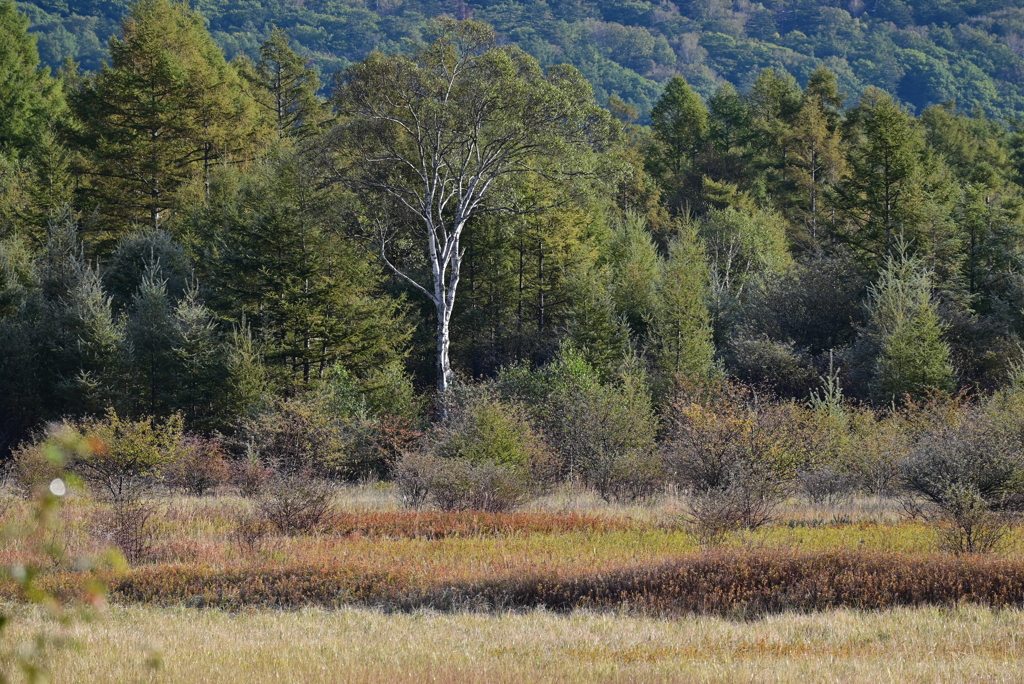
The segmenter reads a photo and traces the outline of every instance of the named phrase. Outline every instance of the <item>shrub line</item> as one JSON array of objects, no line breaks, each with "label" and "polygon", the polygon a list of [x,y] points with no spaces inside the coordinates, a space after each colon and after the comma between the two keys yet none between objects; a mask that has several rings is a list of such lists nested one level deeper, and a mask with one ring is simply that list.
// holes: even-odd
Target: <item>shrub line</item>
[{"label": "shrub line", "polygon": [[[997,607],[1024,606],[1024,561],[977,556],[917,555],[839,551],[819,552],[718,549],[685,555],[656,565],[625,567],[587,574],[551,573],[528,576],[507,576],[452,583],[419,582],[397,574],[344,565],[230,568],[190,565],[166,565],[135,568],[119,576],[106,576],[112,601],[122,603],[178,604],[229,609],[256,607],[294,608],[314,605],[332,607],[359,605],[397,611],[428,609],[444,611],[475,610],[508,610],[540,608],[561,612],[577,609],[616,610],[628,609],[669,616],[690,613],[748,618],[786,611],[808,612],[844,608],[872,610],[923,605],[954,605],[967,602]],[[69,572],[42,577],[40,582],[58,594],[63,587],[80,586]],[[12,597],[9,587],[0,592]]]}]

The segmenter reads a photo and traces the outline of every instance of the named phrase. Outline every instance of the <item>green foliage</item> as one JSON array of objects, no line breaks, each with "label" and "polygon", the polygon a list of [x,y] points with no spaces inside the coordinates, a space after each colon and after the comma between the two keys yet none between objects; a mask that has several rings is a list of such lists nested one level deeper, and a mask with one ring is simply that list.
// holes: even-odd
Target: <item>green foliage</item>
[{"label": "green foliage", "polygon": [[236,161],[246,157],[263,136],[263,125],[233,66],[229,65],[205,28],[200,16],[183,5],[164,0],[143,0],[133,6],[122,24],[122,37],[110,39],[111,60],[96,75],[85,79],[72,95],[72,106],[81,124],[78,143],[89,152],[82,171],[90,178],[89,193],[112,222],[115,235],[131,223],[144,223],[157,230],[166,225],[180,187],[196,173],[207,179],[213,166],[220,161]]},{"label": "green foliage", "polygon": [[932,298],[931,273],[916,259],[907,254],[905,245],[901,244],[897,253],[887,257],[878,281],[870,287],[871,306],[870,333],[878,349],[874,370],[873,391],[878,400],[901,402],[906,395],[919,400],[932,392],[950,391],[954,384],[953,369],[949,362],[949,346],[942,340],[943,326]]},{"label": "green foliage", "polygon": [[154,485],[168,466],[173,465],[181,452],[183,423],[180,416],[175,415],[162,422],[149,418],[136,421],[122,419],[114,409],[109,409],[103,417],[53,425],[34,440],[20,446],[15,455],[16,468],[27,485],[39,485],[38,477],[47,480],[48,474],[44,464],[49,463],[48,454],[70,434],[87,445],[88,449],[79,453],[62,465],[82,478],[96,496],[117,504],[132,502]]},{"label": "green foliage", "polygon": [[650,495],[656,487],[660,466],[654,455],[658,421],[653,411],[646,374],[637,359],[624,359],[613,380],[602,382],[599,374],[587,361],[584,353],[566,345],[552,363],[535,373],[509,368],[498,381],[504,395],[518,398],[532,407],[536,421],[559,457],[561,473],[571,479],[578,478],[608,499],[634,499]]},{"label": "green foliage", "polygon": [[17,9],[14,0],[3,0],[0,4],[0,155],[33,157],[44,149],[48,127],[56,123],[65,113],[66,107],[60,81],[52,78],[47,68],[40,68],[35,36],[27,32],[30,20]]},{"label": "green foliage", "polygon": [[[346,71],[334,96],[343,121],[332,136],[338,168],[332,175],[360,194],[371,219],[371,231],[390,270],[433,304],[436,318],[437,387],[443,393],[454,378],[450,362],[451,322],[462,272],[463,235],[470,220],[483,213],[504,213],[513,208],[503,202],[529,170],[568,181],[594,168],[594,148],[613,140],[618,130],[608,115],[594,104],[590,85],[575,68],[563,65],[543,71],[537,61],[518,48],[498,44],[492,27],[476,22],[443,19],[432,26],[433,41],[407,56],[376,53]],[[428,259],[422,274],[396,264],[393,242],[411,240]]]},{"label": "green foliage", "polygon": [[881,260],[896,244],[901,235],[910,240],[920,239],[927,214],[928,189],[925,184],[924,141],[911,118],[892,97],[876,89],[869,89],[851,114],[847,125],[851,128],[850,175],[838,189],[837,202],[842,209],[846,225],[840,228],[840,235],[860,251]]},{"label": "green foliage", "polygon": [[279,136],[290,136],[300,139],[307,138],[317,133],[324,125],[327,119],[327,108],[316,95],[321,85],[316,71],[290,47],[287,33],[276,28],[260,47],[259,60],[253,66],[241,61],[238,65],[241,74],[253,87],[253,98],[270,114]]},{"label": "green foliage", "polygon": [[607,260],[610,272],[610,293],[616,314],[625,322],[633,339],[642,344],[648,340],[650,322],[654,318],[657,305],[657,290],[661,273],[660,269],[661,261],[656,247],[642,217],[632,212],[627,212],[625,219],[614,230],[608,249]]},{"label": "green foliage", "polygon": [[522,407],[499,400],[484,388],[467,388],[455,393],[464,395],[455,399],[456,405],[446,411],[447,419],[428,432],[426,437],[430,452],[442,458],[461,459],[474,466],[488,463],[520,471],[541,481],[550,477],[550,452],[540,435],[535,432]]},{"label": "green foliage", "polygon": [[266,367],[284,387],[307,387],[340,362],[363,386],[385,388],[401,369],[409,336],[401,301],[381,296],[382,277],[378,264],[357,243],[344,239],[346,215],[353,210],[337,192],[319,190],[309,161],[285,143],[241,174],[229,169],[214,173],[209,202],[200,201],[189,210],[188,229],[200,255],[200,271],[213,310],[224,320],[240,326],[242,317],[261,345]]},{"label": "green foliage", "polygon": [[685,224],[669,245],[668,258],[661,266],[653,326],[653,338],[656,358],[660,370],[670,376],[703,377],[712,372],[714,349],[710,316],[707,303],[709,291],[708,274],[702,245],[693,224]]}]

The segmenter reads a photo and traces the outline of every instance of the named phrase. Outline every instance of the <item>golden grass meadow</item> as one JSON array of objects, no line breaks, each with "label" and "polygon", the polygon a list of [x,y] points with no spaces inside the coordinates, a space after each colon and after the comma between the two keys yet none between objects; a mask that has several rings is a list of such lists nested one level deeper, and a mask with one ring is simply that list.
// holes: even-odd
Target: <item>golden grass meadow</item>
[{"label": "golden grass meadow", "polygon": [[[588,494],[566,490],[508,514],[403,509],[386,485],[339,488],[328,524],[314,534],[239,537],[236,520],[253,504],[242,497],[161,497],[153,522],[153,541],[146,560],[127,569],[94,571],[108,586],[106,606],[84,611],[90,619],[55,622],[44,608],[24,603],[11,585],[4,590],[4,612],[13,618],[5,636],[7,644],[23,648],[43,634],[50,642],[44,657],[53,682],[427,682],[620,681],[798,682],[807,681],[922,682],[955,681],[1015,682],[1024,679],[1019,640],[1024,629],[1024,537],[1014,532],[998,553],[983,557],[940,555],[934,528],[906,519],[893,500],[862,497],[830,510],[788,501],[774,525],[728,537],[716,548],[701,547],[680,522],[681,501],[669,494],[644,506],[611,506]],[[93,528],[93,502],[81,495],[66,501],[48,539],[70,559],[100,552],[102,545]],[[73,599],[84,572],[51,559],[36,580],[56,596]],[[6,544],[0,562],[14,564],[32,552],[27,542]],[[5,508],[6,523],[30,514],[29,503],[14,501]]]}]

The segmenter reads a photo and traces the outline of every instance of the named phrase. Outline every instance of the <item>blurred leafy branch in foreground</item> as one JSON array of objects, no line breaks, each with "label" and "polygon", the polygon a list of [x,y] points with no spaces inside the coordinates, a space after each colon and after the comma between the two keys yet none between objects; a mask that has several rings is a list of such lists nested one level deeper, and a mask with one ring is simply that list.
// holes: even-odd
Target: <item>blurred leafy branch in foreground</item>
[{"label": "blurred leafy branch in foreground", "polygon": [[[105,602],[106,587],[91,571],[99,567],[119,569],[126,565],[118,551],[109,551],[97,557],[71,559],[55,533],[63,500],[71,490],[79,488],[81,483],[76,476],[63,472],[64,465],[72,459],[102,450],[103,444],[97,444],[69,429],[55,429],[45,448],[46,458],[61,475],[32,492],[32,514],[28,519],[20,518],[0,528],[0,539],[4,544],[23,542],[34,561],[0,568],[0,581],[13,582],[23,601],[44,611],[48,626],[35,634],[26,643],[20,643],[9,636],[16,616],[10,605],[0,608],[0,684],[16,681],[13,677],[18,673],[28,682],[47,681],[50,677],[48,664],[56,652],[80,647],[74,640],[62,636],[63,630],[75,622],[93,620]],[[75,598],[59,597],[40,586],[38,579],[47,564],[62,567],[71,567],[81,573],[82,581]]]}]

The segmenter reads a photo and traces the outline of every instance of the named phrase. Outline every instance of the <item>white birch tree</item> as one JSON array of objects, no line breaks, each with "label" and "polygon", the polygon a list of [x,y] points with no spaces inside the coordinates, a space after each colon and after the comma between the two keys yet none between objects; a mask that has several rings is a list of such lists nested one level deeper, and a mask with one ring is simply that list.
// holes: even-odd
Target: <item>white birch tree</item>
[{"label": "white birch tree", "polygon": [[[473,21],[440,20],[435,40],[410,56],[375,53],[346,71],[335,94],[340,120],[326,147],[332,159],[332,181],[342,182],[363,195],[367,208],[390,218],[380,220],[377,238],[383,263],[432,302],[436,310],[437,384],[439,392],[447,391],[453,376],[449,358],[450,324],[457,293],[464,250],[461,241],[468,222],[482,212],[522,210],[503,200],[502,187],[517,175],[533,172],[565,177],[586,173],[591,152],[613,136],[616,129],[609,116],[594,103],[590,86],[574,67],[560,66],[543,71],[537,61],[515,46],[498,46],[492,28]],[[425,254],[430,274],[420,273],[395,257],[393,246],[397,239],[409,240]]]}]

